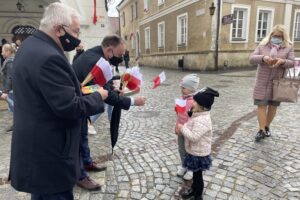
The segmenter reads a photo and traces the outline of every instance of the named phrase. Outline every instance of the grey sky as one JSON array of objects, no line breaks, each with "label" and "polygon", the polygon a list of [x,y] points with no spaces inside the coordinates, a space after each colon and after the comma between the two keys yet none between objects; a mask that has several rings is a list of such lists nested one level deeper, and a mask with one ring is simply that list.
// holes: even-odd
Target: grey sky
[{"label": "grey sky", "polygon": [[109,10],[108,12],[108,16],[113,17],[117,17],[118,15],[118,11],[117,13],[116,6],[122,1],[120,0],[110,0],[114,3],[112,4],[109,3],[108,6]]}]

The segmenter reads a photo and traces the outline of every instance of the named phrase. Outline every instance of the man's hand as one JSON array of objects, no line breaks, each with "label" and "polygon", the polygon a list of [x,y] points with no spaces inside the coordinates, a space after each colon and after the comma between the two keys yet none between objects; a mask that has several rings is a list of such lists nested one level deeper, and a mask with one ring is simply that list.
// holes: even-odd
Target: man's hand
[{"label": "man's hand", "polygon": [[6,100],[8,96],[6,93],[3,93],[1,96],[2,99]]},{"label": "man's hand", "polygon": [[137,97],[134,97],[134,105],[137,106],[144,106],[146,99],[145,97],[139,97],[141,96]]},{"label": "man's hand", "polygon": [[104,87],[100,87],[97,91],[101,96],[104,101],[108,96],[108,91],[104,89],[102,88]]}]

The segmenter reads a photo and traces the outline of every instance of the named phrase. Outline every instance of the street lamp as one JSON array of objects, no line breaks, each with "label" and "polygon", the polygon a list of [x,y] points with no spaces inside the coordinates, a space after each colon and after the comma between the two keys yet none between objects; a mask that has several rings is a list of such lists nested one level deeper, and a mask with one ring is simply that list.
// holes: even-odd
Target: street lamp
[{"label": "street lamp", "polygon": [[214,4],[213,2],[209,8],[210,12],[210,15],[213,16],[216,8],[214,5]]},{"label": "street lamp", "polygon": [[[217,20],[216,18],[217,22],[216,33],[215,48],[215,52],[214,61],[215,70],[218,70],[218,55],[219,51],[218,53],[219,43],[219,34],[220,18],[220,8],[221,0],[218,0],[217,5]],[[213,2],[212,5],[209,7],[210,11],[210,15],[213,16],[216,8]]]},{"label": "street lamp", "polygon": [[17,9],[20,11],[24,11],[24,5],[18,0],[18,2],[16,4]]}]

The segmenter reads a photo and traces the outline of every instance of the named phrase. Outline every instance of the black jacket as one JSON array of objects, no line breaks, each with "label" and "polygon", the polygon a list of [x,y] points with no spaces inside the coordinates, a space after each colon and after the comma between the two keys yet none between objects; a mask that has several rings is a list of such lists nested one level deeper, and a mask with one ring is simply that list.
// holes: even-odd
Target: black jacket
[{"label": "black jacket", "polygon": [[[80,83],[82,82],[100,58],[105,56],[104,55],[101,46],[97,46],[90,49],[89,49],[83,53],[76,59],[72,65],[74,69],[76,75]],[[106,103],[113,106],[118,106],[123,109],[128,110],[130,107],[131,103],[131,99],[128,97],[120,96],[113,91],[114,90],[108,89],[111,88],[107,85],[103,87],[108,90],[108,96],[106,100],[105,98],[105,103]],[[89,84],[89,85],[94,84],[92,80]]]},{"label": "black jacket", "polygon": [[65,56],[64,53],[50,37],[41,31],[37,31],[24,41],[18,51],[15,57],[13,69],[14,111],[14,128],[12,138],[10,172],[11,185],[17,190],[38,194],[51,194],[61,192],[72,189],[78,179],[79,171],[79,148],[81,125],[85,120],[85,116],[93,115],[104,111],[102,99],[100,93],[94,93],[86,96],[82,96],[79,83],[73,70]]}]

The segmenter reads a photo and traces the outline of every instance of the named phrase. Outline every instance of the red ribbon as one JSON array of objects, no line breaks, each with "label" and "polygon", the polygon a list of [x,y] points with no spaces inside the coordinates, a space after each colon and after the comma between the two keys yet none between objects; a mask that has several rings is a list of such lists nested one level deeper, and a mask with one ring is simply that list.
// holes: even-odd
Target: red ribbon
[{"label": "red ribbon", "polygon": [[94,11],[93,22],[96,26],[97,20],[96,7],[96,0],[94,0]]}]

